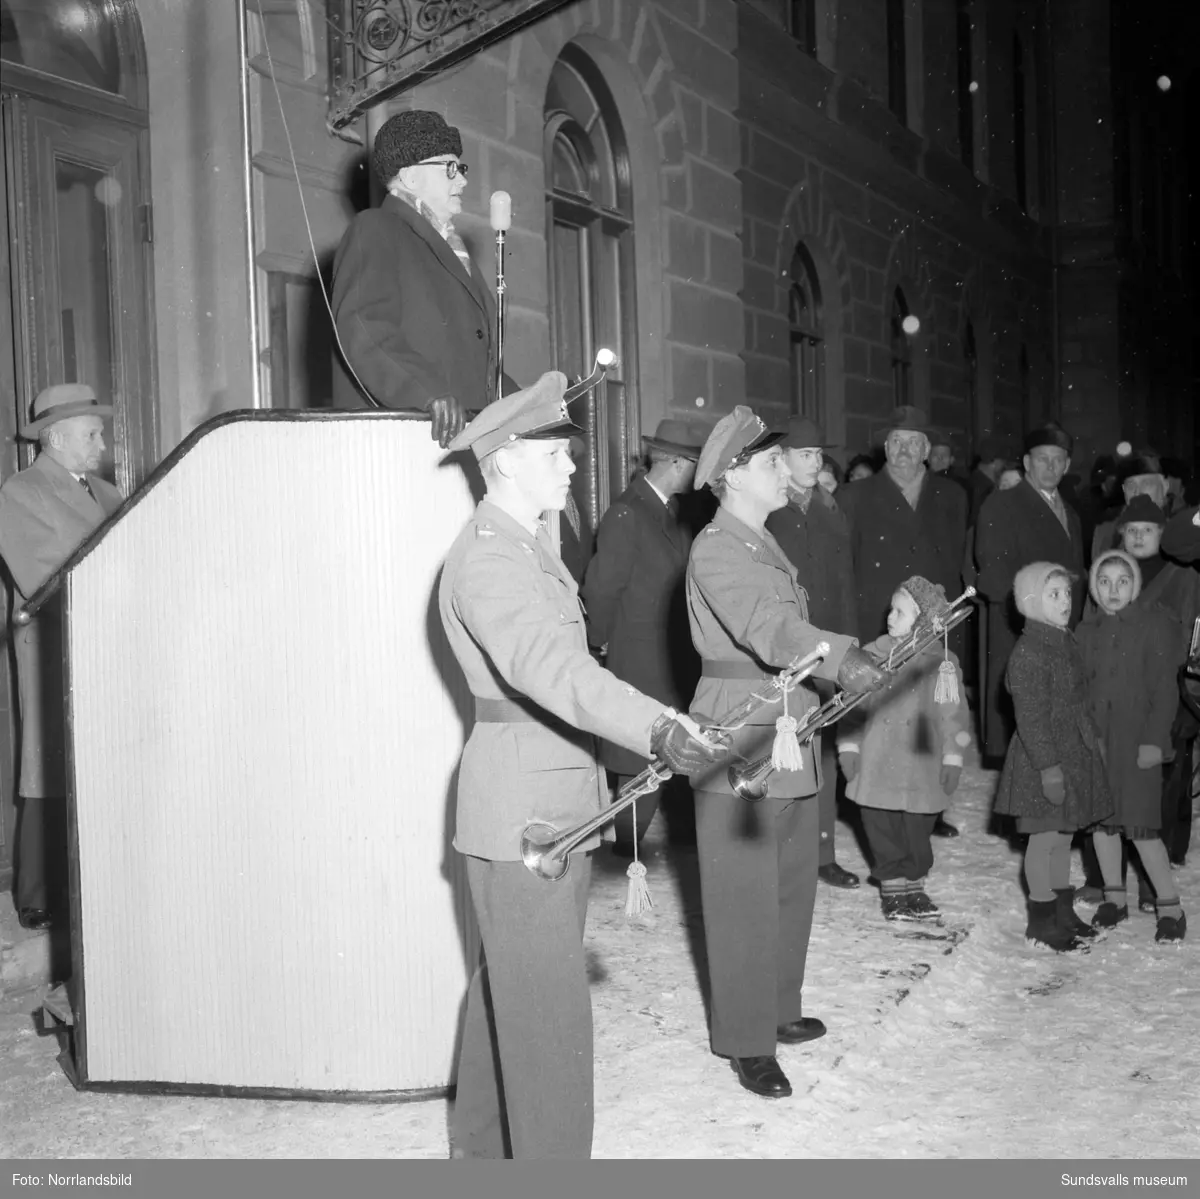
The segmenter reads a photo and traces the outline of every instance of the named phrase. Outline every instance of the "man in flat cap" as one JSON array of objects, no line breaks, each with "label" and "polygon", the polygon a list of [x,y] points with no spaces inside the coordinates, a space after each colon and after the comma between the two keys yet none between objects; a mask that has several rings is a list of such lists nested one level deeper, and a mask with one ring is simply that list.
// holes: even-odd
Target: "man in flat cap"
[{"label": "man in flat cap", "polygon": [[[1069,467],[1073,440],[1058,424],[1050,424],[1029,432],[1024,440],[1024,479],[1014,487],[994,492],[982,505],[975,533],[975,555],[978,568],[977,587],[988,603],[987,666],[984,704],[982,708],[985,756],[996,761],[1003,759],[1014,728],[1011,700],[1003,683],[1004,673],[1021,625],[1011,596],[1016,571],[1037,561],[1056,563],[1081,576],[1085,566],[1080,517],[1059,493],[1059,486]],[[1071,628],[1079,621],[1086,587],[1073,587]]]},{"label": "man in flat cap", "polygon": [[[817,627],[848,635],[854,632],[856,599],[849,525],[834,496],[816,484],[827,445],[823,429],[808,417],[792,416],[780,445],[789,472],[788,503],[768,516],[766,526],[795,570],[806,593],[810,620]],[[858,888],[860,878],[837,863],[835,850],[837,765],[832,736],[821,740],[823,780],[819,796],[820,830],[819,879],[838,888]],[[829,684],[817,687],[825,699],[833,692]]]},{"label": "man in flat cap", "polygon": [[435,112],[413,110],[392,115],[380,128],[373,146],[373,166],[387,193],[380,207],[357,214],[343,237],[334,261],[332,308],[347,371],[335,380],[335,403],[342,407],[363,407],[365,393],[385,408],[429,411],[433,436],[444,448],[462,428],[468,411],[495,399],[495,300],[454,226],[468,178],[459,131]]},{"label": "man in flat cap", "polygon": [[[799,1044],[825,1034],[822,1021],[802,1014],[802,987],[816,891],[819,850],[820,753],[804,745],[801,770],[778,770],[770,776],[767,797],[758,802],[741,799],[731,789],[725,764],[693,773],[697,841],[710,987],[710,1036],[713,1053],[730,1058],[743,1088],[770,1099],[790,1096],[792,1088],[776,1057],[778,1043]],[[779,440],[749,408],[740,405],[716,424],[701,453],[693,485],[712,489],[720,504],[714,520],[695,538],[687,569],[687,596],[692,637],[703,666],[692,709],[707,719],[720,720],[796,657],[812,652],[821,640],[832,647],[815,674],[852,691],[870,690],[884,677],[849,635],[821,630],[810,623],[806,596],[795,570],[765,525],[769,515],[787,504],[789,473]],[[735,756],[751,761],[771,753],[781,707],[758,710],[732,737]],[[790,693],[788,714],[798,719],[816,704],[816,692],[803,683]]]},{"label": "man in flat cap", "polygon": [[613,742],[646,760],[654,755],[677,773],[698,769],[727,755],[724,745],[704,738],[695,722],[602,669],[589,653],[576,583],[552,547],[541,514],[563,508],[574,467],[568,439],[579,432],[566,415],[564,375],[552,371],[527,390],[506,396],[481,412],[449,446],[475,453],[486,485],[486,497],[449,552],[439,587],[439,611],[447,637],[474,697],[475,723],[462,757],[458,780],[455,847],[463,857],[483,945],[480,964],[470,984],[458,1068],[452,1144],[460,1157],[588,1158],[591,1151],[593,1120],[593,1050],[589,988],[582,940],[594,836],[572,851],[569,874],[559,883],[536,877],[521,861],[521,837],[526,826],[537,821],[563,832],[594,816],[608,803],[607,787],[596,757],[595,736]]},{"label": "man in flat cap", "polygon": [[[693,532],[680,517],[680,496],[691,491],[697,460],[710,427],[698,422],[668,417],[660,422],[653,436],[644,437],[648,466],[608,508],[598,527],[596,552],[588,566],[581,592],[588,618],[589,636],[594,646],[606,649],[606,666],[612,673],[663,703],[686,709],[699,678],[699,665],[688,630],[684,580]],[[642,798],[615,818],[615,854],[632,857],[659,805],[659,792]],[[617,790],[644,768],[644,758],[606,740],[601,748],[601,761],[614,776]],[[684,779],[674,778],[665,788],[673,802],[665,811],[677,835],[691,815],[691,803]]]},{"label": "man in flat cap", "polygon": [[[112,407],[100,404],[92,387],[72,382],[48,387],[34,399],[32,419],[18,430],[21,437],[40,442],[40,452],[32,464],[9,479],[0,490],[0,552],[16,587],[15,606],[26,603],[91,533],[122,505],[120,491],[97,474],[104,448],[103,425]],[[60,609],[56,599],[46,604],[29,624],[14,627],[12,635],[16,655],[21,721],[21,749],[14,892],[20,923],[28,929],[48,928],[67,905],[67,848],[65,807],[63,657]]]}]

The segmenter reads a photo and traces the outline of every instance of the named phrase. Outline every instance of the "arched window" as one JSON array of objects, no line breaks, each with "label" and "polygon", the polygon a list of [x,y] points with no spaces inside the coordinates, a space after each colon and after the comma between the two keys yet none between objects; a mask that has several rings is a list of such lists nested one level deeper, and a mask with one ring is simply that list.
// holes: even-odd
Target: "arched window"
[{"label": "arched window", "polygon": [[819,423],[824,422],[824,343],[821,294],[814,263],[807,249],[801,244],[796,247],[790,267],[789,318],[792,385],[791,410],[793,414],[808,417]]},{"label": "arched window", "polygon": [[966,320],[963,332],[963,351],[965,380],[964,397],[966,406],[965,427],[969,446],[974,446],[978,424],[978,379],[979,365],[975,333],[972,321]]},{"label": "arched window", "polygon": [[610,92],[596,65],[578,47],[567,46],[553,68],[545,100],[544,152],[545,156],[552,354],[555,366],[573,377],[588,372],[598,348],[607,347],[618,355],[618,365],[593,392],[579,401],[571,416],[586,430],[586,459],[572,480],[576,501],[595,523],[627,482],[635,459],[637,425],[634,236],[630,166],[624,136]]},{"label": "arched window", "polygon": [[911,403],[912,344],[910,334],[904,330],[904,322],[910,311],[902,290],[897,287],[893,293],[890,323],[893,388],[894,403],[897,407]]}]

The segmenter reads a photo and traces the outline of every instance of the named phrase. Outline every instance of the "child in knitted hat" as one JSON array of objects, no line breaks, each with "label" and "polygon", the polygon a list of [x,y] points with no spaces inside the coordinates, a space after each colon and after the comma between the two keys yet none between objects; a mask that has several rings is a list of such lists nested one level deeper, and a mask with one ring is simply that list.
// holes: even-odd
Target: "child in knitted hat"
[{"label": "child in knitted hat", "polygon": [[[887,686],[848,714],[839,727],[839,763],[848,782],[847,795],[861,806],[864,828],[881,891],[883,914],[887,920],[936,919],[939,909],[926,893],[925,881],[933,863],[931,833],[959,783],[966,747],[970,744],[969,719],[959,663],[939,639],[906,663]],[[918,576],[909,579],[893,594],[887,634],[864,648],[883,666],[915,638],[920,638],[949,607],[942,587]]]},{"label": "child in knitted hat", "polygon": [[1162,823],[1161,798],[1163,763],[1171,745],[1171,730],[1177,707],[1176,673],[1183,660],[1182,638],[1170,613],[1155,604],[1137,603],[1143,581],[1137,560],[1119,549],[1100,553],[1090,570],[1090,593],[1095,605],[1079,628],[1077,638],[1085,668],[1092,709],[1106,749],[1106,767],[1116,809],[1093,833],[1093,843],[1104,880],[1104,899],[1093,919],[1093,927],[1109,928],[1128,918],[1128,909],[1123,879],[1122,836],[1133,842],[1157,897],[1156,942],[1175,942],[1184,939],[1186,924],[1165,846],[1159,835]]},{"label": "child in knitted hat", "polygon": [[1026,938],[1059,951],[1077,950],[1096,932],[1076,915],[1069,881],[1071,837],[1076,830],[1091,827],[1112,814],[1113,806],[1103,762],[1100,737],[1091,715],[1082,660],[1070,628],[1072,578],[1063,566],[1039,561],[1020,569],[1014,579],[1014,599],[1026,624],[1007,665],[1006,681],[1015,709],[1016,734],[1010,742],[1001,775],[994,811],[1017,818],[1018,831],[1029,836],[1024,865],[1029,894]]}]

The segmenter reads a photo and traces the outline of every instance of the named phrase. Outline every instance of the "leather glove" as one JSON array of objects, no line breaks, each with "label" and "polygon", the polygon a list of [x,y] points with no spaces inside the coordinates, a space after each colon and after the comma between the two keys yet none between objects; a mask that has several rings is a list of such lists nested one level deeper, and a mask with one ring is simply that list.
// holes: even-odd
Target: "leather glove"
[{"label": "leather glove", "polygon": [[432,418],[431,435],[444,450],[465,426],[467,422],[466,410],[460,402],[453,397],[448,396],[430,400],[429,411]]},{"label": "leather glove", "polygon": [[855,646],[850,646],[847,650],[839,667],[836,678],[839,685],[849,694],[858,694],[873,691],[883,685],[887,677],[863,650]]},{"label": "leather glove", "polygon": [[852,781],[860,773],[861,759],[860,754],[856,751],[841,751],[838,755],[838,763],[847,782]]},{"label": "leather glove", "polygon": [[721,760],[727,755],[727,746],[717,739],[710,741],[702,737],[700,728],[690,717],[677,715],[672,709],[665,709],[651,727],[651,748],[653,756],[677,774],[693,774]]},{"label": "leather glove", "polygon": [[1062,804],[1065,799],[1065,782],[1061,766],[1056,765],[1040,770],[1042,792],[1047,801],[1057,806]]},{"label": "leather glove", "polygon": [[962,770],[960,765],[949,763],[942,763],[940,770],[940,784],[944,794],[948,796],[953,795],[959,786]]},{"label": "leather glove", "polygon": [[1142,769],[1149,769],[1162,764],[1164,759],[1162,750],[1156,745],[1143,745],[1138,746],[1137,759],[1137,768]]}]

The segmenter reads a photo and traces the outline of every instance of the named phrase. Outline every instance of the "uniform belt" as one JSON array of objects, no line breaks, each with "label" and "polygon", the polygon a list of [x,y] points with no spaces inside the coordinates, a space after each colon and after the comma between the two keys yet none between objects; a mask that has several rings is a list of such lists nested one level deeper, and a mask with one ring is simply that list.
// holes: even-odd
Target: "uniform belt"
[{"label": "uniform belt", "polygon": [[477,723],[499,723],[530,722],[551,723],[558,719],[528,699],[488,698],[476,696],[474,700],[475,710],[475,719]]},{"label": "uniform belt", "polygon": [[773,677],[776,672],[767,670],[750,661],[723,661],[703,660],[701,673],[703,677],[728,680],[733,679],[760,680]]}]

